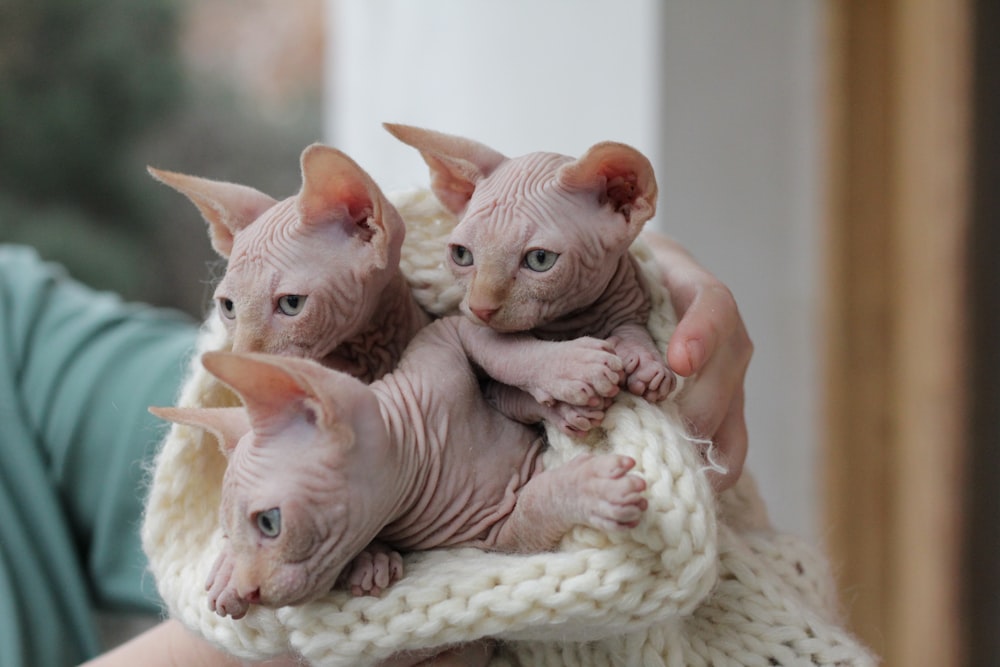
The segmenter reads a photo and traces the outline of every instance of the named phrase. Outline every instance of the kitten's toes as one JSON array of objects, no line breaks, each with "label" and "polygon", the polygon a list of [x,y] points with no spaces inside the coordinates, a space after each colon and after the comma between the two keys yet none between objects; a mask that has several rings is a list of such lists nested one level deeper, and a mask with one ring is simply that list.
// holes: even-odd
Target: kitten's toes
[{"label": "kitten's toes", "polygon": [[635,526],[648,506],[646,498],[642,495],[647,485],[643,478],[630,472],[635,465],[635,460],[627,456],[611,454],[594,458],[595,465],[599,466],[601,475],[595,479],[595,487],[599,493],[600,501],[594,519],[608,523],[606,527],[621,529]]},{"label": "kitten's toes", "polygon": [[585,491],[586,505],[585,514],[587,523],[597,528],[608,531],[615,531],[635,527],[641,519],[648,506],[648,500],[643,496],[647,486],[645,480],[637,474],[630,473],[636,463],[634,459],[628,456],[616,454],[605,454],[601,455],[583,455],[574,459],[580,467],[584,480],[581,488]]},{"label": "kitten's toes", "polygon": [[672,372],[663,364],[654,362],[639,366],[633,374],[628,377],[626,385],[630,393],[642,397],[650,402],[657,403],[667,398],[675,383],[675,378]]},{"label": "kitten's toes", "polygon": [[622,359],[615,351],[613,346],[607,341],[590,338],[583,338],[576,341],[580,347],[575,357],[578,369],[569,374],[572,377],[578,377],[586,380],[594,393],[601,397],[610,397],[616,395],[622,382],[626,376],[626,370]]},{"label": "kitten's toes", "polygon": [[595,408],[583,408],[563,403],[556,404],[553,409],[553,420],[565,434],[575,437],[579,437],[601,425],[605,417],[606,404],[611,401],[605,401]]},{"label": "kitten's toes", "polygon": [[383,591],[402,577],[403,571],[403,563],[402,556],[396,551],[390,549],[376,554],[374,566],[375,571],[373,578],[374,583],[377,588]]},{"label": "kitten's toes", "polygon": [[234,620],[238,620],[242,618],[247,614],[249,607],[249,603],[237,595],[234,589],[228,587],[215,599],[213,607],[214,611],[220,616],[224,617],[229,616]]},{"label": "kitten's toes", "polygon": [[368,595],[377,596],[402,577],[403,569],[403,563],[401,555],[394,550],[380,543],[373,543],[354,558],[348,566],[346,573],[339,578],[355,597],[360,597]]},{"label": "kitten's toes", "polygon": [[615,368],[615,365],[595,365],[589,373],[581,373],[580,377],[585,380],[573,384],[577,384],[575,393],[568,398],[567,402],[580,406],[595,408],[605,404],[606,400],[618,395],[625,380],[626,376],[623,370]]},{"label": "kitten's toes", "polygon": [[373,565],[369,561],[368,566],[352,565],[351,573],[347,578],[346,584],[351,593],[355,597],[361,597],[371,595],[377,596],[380,592],[379,588],[375,582],[375,570]]}]

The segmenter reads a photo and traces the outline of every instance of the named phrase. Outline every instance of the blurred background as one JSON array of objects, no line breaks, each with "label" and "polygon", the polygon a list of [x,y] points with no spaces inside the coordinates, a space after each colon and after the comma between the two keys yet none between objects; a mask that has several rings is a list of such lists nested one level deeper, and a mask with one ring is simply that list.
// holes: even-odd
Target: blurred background
[{"label": "blurred background", "polygon": [[1000,661],[1000,574],[996,526],[1000,511],[997,409],[1000,404],[997,197],[998,46],[984,37],[1000,25],[997,5],[986,0],[754,0],[509,0],[503,3],[466,0],[0,0],[0,242],[28,243],[90,285],[202,317],[221,266],[209,245],[204,222],[186,199],[148,178],[146,165],[250,185],[278,198],[299,189],[298,156],[304,146],[318,139],[345,149],[389,191],[427,184],[421,158],[380,129],[383,121],[409,123],[473,137],[511,156],[538,149],[578,154],[599,140],[624,140],[651,156],[662,195],[654,227],[676,237],[733,290],[757,349],[747,380],[750,465],[778,528],[812,538],[830,551],[851,626],[892,665],[986,665]]},{"label": "blurred background", "polygon": [[129,298],[175,307],[201,317],[210,295],[208,263],[217,259],[207,242],[206,228],[189,202],[148,177],[145,165],[250,184],[277,197],[293,194],[299,188],[298,156],[305,144],[322,139],[323,1],[296,0],[291,11],[281,2],[210,0],[1,0],[0,5],[0,241],[34,244],[44,257],[63,263],[75,277],[93,286],[118,292]]}]

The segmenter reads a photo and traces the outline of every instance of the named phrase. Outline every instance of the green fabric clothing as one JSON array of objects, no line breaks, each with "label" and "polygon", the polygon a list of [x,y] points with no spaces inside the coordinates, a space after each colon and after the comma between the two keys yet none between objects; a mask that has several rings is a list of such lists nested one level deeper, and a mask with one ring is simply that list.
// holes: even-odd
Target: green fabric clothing
[{"label": "green fabric clothing", "polygon": [[45,264],[28,248],[0,245],[0,517],[0,664],[5,667],[74,665],[100,651],[93,619],[93,609],[160,611],[154,583],[146,571],[139,532],[147,470],[166,426],[147,412],[147,406],[173,404],[195,343],[197,324],[176,312],[126,304],[114,295],[96,292],[70,280],[59,267]]}]

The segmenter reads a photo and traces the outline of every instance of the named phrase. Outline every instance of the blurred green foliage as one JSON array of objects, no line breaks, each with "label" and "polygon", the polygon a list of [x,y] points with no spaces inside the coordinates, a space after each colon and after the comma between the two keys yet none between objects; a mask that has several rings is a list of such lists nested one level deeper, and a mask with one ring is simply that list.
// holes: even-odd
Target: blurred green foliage
[{"label": "blurred green foliage", "polygon": [[193,207],[182,197],[153,182],[144,171],[147,164],[218,179],[244,182],[276,196],[291,194],[298,188],[298,155],[304,145],[320,138],[319,90],[306,93],[300,104],[278,119],[260,114],[224,81],[205,80],[186,71],[178,47],[185,3],[167,0],[0,0],[0,241],[33,244],[45,258],[63,263],[75,277],[98,288],[115,290],[127,297],[177,307],[199,315],[206,301],[207,261],[213,259],[204,226]]},{"label": "blurred green foliage", "polygon": [[177,101],[181,86],[181,66],[176,52],[178,12],[171,0],[68,0],[22,1],[4,0],[0,15],[0,144],[5,148],[0,158],[0,181],[5,191],[31,201],[71,201],[91,211],[117,214],[130,209],[129,197],[116,186],[121,177],[122,155],[132,140]]}]

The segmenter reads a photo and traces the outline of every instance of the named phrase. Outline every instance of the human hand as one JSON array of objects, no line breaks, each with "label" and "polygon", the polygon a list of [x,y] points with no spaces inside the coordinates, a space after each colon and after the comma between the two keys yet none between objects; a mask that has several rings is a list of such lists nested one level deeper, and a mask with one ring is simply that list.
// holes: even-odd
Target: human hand
[{"label": "human hand", "polygon": [[135,665],[143,665],[151,667],[239,667],[243,666],[266,667],[295,667],[305,664],[293,656],[278,658],[264,662],[248,662],[226,654],[203,638],[189,631],[177,620],[169,619],[162,622],[118,647],[86,663],[81,667],[123,667]]},{"label": "human hand", "polygon": [[693,257],[677,243],[658,233],[648,231],[642,236],[653,251],[680,320],[667,348],[667,362],[673,373],[690,379],[677,399],[681,413],[692,435],[713,441],[712,461],[725,468],[725,472],[709,470],[712,486],[720,492],[734,485],[742,471],[748,448],[748,437],[744,412],[744,378],[754,349],[732,293],[722,282],[695,261]]}]

